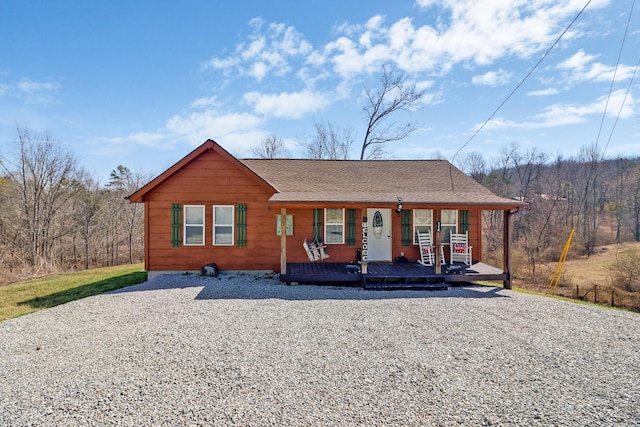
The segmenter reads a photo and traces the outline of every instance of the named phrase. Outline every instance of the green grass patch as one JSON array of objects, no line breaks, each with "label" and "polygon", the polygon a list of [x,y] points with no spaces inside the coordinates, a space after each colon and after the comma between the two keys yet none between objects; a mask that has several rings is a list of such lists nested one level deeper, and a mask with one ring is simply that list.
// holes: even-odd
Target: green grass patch
[{"label": "green grass patch", "polygon": [[58,274],[0,287],[0,321],[17,317],[43,309],[66,303],[75,300],[136,284],[141,283],[147,280],[147,273],[143,270],[143,264],[129,264],[121,266],[108,267],[70,273]]},{"label": "green grass patch", "polygon": [[[595,303],[591,301],[587,301],[575,298],[568,297],[534,290],[530,289],[517,287],[513,287],[512,291],[520,293],[532,295],[552,298],[578,304],[596,306],[601,308],[605,308],[620,311],[630,311],[626,309],[621,307],[612,306],[605,304],[599,303]],[[473,282],[479,285],[491,287],[503,288],[502,283],[496,283],[484,281],[480,281],[476,282]]]}]

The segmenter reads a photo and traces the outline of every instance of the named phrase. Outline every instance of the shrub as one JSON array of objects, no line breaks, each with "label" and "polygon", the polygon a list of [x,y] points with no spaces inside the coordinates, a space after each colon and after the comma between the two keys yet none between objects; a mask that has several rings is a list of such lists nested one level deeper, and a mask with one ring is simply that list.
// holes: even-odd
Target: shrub
[{"label": "shrub", "polygon": [[612,285],[622,290],[629,292],[640,292],[640,278],[637,269],[640,264],[640,251],[633,249],[627,249],[618,255],[612,265],[612,269],[611,273],[612,277],[611,281]]}]

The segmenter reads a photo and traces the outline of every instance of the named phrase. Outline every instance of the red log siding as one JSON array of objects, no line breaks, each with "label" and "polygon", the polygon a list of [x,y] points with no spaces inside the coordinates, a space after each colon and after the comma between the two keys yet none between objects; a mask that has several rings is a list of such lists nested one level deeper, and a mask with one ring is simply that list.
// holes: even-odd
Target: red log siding
[{"label": "red log siding", "polygon": [[[242,165],[231,162],[213,150],[208,150],[150,192],[146,198],[147,219],[146,236],[147,250],[146,269],[152,271],[175,270],[179,271],[199,270],[207,263],[215,262],[221,270],[279,270],[280,239],[275,234],[275,213],[269,210],[268,200],[272,195],[259,180],[242,170]],[[212,246],[213,220],[213,205],[235,205],[244,202],[247,206],[247,247]],[[171,203],[179,203],[183,205],[205,205],[205,246],[171,247]]]}]

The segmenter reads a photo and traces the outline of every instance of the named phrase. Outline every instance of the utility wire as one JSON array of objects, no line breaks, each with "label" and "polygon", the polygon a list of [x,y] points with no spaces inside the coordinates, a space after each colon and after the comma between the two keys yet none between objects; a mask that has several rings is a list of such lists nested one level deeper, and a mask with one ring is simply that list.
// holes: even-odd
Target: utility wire
[{"label": "utility wire", "polygon": [[[601,120],[596,140],[596,147],[599,142],[607,111],[614,85],[618,69],[619,69],[621,58],[629,28],[635,4],[635,0],[633,0],[629,14],[617,60],[607,98]],[[637,64],[628,87],[615,120],[613,127],[602,153],[601,160],[603,160],[606,151],[608,147],[618,120],[634,79],[638,66]]]},{"label": "utility wire", "polygon": [[544,60],[549,55],[551,51],[559,42],[581,15],[591,2],[591,0],[588,0],[584,7],[580,11],[543,55],[540,59],[518,84],[483,123],[461,147],[453,156],[449,162],[453,162],[456,157],[479,133],[497,113],[515,93],[524,83]]},{"label": "utility wire", "polygon": [[614,123],[608,139],[606,144],[603,150],[601,161],[603,160],[606,151],[612,138],[615,129],[622,112],[625,103],[631,88],[639,67],[640,67],[640,58],[637,63],[631,78],[624,97]]}]

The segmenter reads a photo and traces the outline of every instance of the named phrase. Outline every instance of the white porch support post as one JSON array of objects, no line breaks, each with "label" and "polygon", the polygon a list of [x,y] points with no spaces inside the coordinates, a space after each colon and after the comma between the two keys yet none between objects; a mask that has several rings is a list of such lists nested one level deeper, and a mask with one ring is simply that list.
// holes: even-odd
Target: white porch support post
[{"label": "white porch support post", "polygon": [[433,246],[435,262],[434,268],[435,274],[441,274],[442,268],[440,255],[441,251],[442,233],[440,228],[439,230],[437,226],[441,219],[441,209],[434,209],[433,214],[434,212],[433,235]]},{"label": "white porch support post", "polygon": [[367,209],[366,207],[362,209],[363,214],[362,219],[362,238],[361,242],[362,246],[361,251],[361,270],[363,285],[366,280],[366,276],[368,273],[368,238],[369,220],[367,216]]},{"label": "white porch support post", "polygon": [[503,270],[507,275],[507,279],[503,281],[503,287],[506,289],[512,289],[512,272],[511,249],[511,236],[510,219],[511,215],[517,211],[513,212],[509,210],[505,210],[503,214]]},{"label": "white porch support post", "polygon": [[286,274],[286,261],[287,263],[286,254],[287,243],[286,236],[286,208],[281,208],[280,217],[281,242],[280,274]]}]

